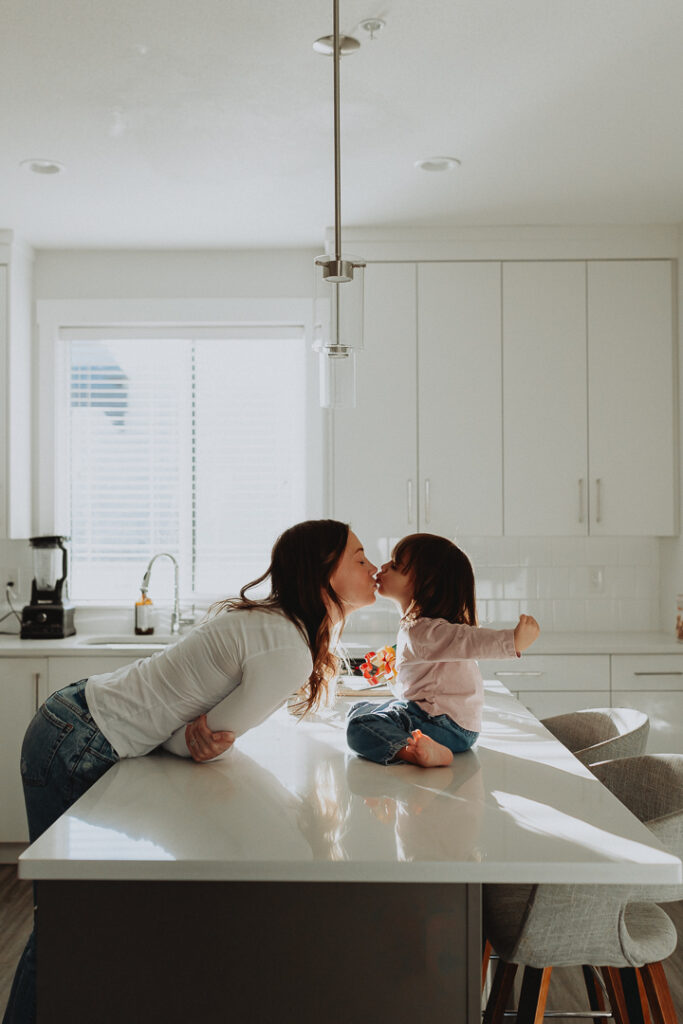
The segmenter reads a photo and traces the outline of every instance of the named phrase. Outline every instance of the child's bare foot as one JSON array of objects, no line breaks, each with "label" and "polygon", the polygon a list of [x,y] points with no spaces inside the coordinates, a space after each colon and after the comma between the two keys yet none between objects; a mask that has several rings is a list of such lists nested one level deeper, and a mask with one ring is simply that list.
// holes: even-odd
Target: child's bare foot
[{"label": "child's bare foot", "polygon": [[412,734],[405,747],[398,751],[396,756],[401,760],[424,767],[432,767],[449,765],[453,760],[453,753],[445,746],[440,744],[416,728]]}]

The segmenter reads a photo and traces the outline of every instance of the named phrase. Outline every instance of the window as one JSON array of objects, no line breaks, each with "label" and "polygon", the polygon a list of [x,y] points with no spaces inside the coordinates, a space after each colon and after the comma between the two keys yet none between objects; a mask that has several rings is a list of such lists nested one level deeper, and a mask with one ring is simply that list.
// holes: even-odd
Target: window
[{"label": "window", "polygon": [[308,443],[307,348],[302,327],[202,329],[61,328],[66,373],[61,374],[64,443],[63,471],[68,479],[55,483],[66,499],[71,544],[70,593],[74,601],[132,599],[150,556],[164,550],[176,556],[181,566],[181,592],[211,598],[231,594],[266,570],[273,541],[284,528],[309,515],[310,449]]}]

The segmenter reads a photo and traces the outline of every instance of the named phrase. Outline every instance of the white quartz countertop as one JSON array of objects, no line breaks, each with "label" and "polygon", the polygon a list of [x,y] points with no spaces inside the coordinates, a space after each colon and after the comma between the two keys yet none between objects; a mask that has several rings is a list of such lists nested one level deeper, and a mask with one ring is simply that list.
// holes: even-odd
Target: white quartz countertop
[{"label": "white quartz countertop", "polygon": [[94,640],[107,638],[101,630],[99,634],[79,634],[63,639],[22,640],[19,636],[0,636],[0,657],[19,657],[90,656],[130,656],[134,658],[137,652],[142,658],[168,645],[169,639],[175,642],[183,637],[170,638],[164,635],[145,637],[112,633],[110,639],[115,642],[107,644],[93,643]]},{"label": "white quartz countertop", "polygon": [[[683,643],[678,643],[673,635],[662,632],[543,632],[525,656],[565,654],[683,654]],[[118,656],[140,652],[140,657],[159,649],[159,642],[163,637],[154,635],[148,638],[118,635],[118,641],[130,640],[130,645],[94,646],[92,640],[107,631],[100,629],[97,634],[80,634],[61,640],[22,640],[17,636],[0,636],[0,656],[25,657],[50,656]],[[371,635],[352,634],[344,638],[352,649],[350,653],[355,656],[361,649],[365,652],[395,641],[395,637]],[[505,624],[496,624],[495,628],[504,628]]]},{"label": "white quartz countertop", "polygon": [[226,880],[410,882],[602,882],[665,883],[681,881],[681,862],[664,851],[652,835],[499,683],[489,683],[486,692],[485,725],[475,750],[456,756],[452,766],[425,770],[412,765],[380,766],[353,756],[345,745],[344,715],[348,701],[300,724],[284,710],[241,738],[226,759],[203,766],[161,752],[118,763],[19,858],[21,878],[105,880]]}]

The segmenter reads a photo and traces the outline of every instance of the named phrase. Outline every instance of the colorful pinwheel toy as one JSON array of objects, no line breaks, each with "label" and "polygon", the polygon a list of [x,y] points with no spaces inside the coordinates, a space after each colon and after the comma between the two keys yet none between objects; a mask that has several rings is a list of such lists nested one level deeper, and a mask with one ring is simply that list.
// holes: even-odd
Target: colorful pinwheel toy
[{"label": "colorful pinwheel toy", "polygon": [[365,655],[365,662],[360,666],[364,678],[373,685],[379,685],[387,682],[396,676],[395,662],[396,650],[395,645],[387,645],[376,652],[372,650]]}]

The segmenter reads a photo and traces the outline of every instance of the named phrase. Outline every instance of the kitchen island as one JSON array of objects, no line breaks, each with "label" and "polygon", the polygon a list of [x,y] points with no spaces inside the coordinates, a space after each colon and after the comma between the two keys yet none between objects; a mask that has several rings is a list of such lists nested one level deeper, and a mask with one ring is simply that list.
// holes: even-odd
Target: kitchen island
[{"label": "kitchen island", "polygon": [[485,882],[673,882],[681,880],[681,865],[501,684],[487,684],[484,732],[474,750],[456,757],[451,767],[424,770],[410,765],[383,767],[355,758],[345,748],[344,702],[300,724],[284,710],[242,738],[224,760],[201,766],[160,753],[118,763],[20,858],[20,876],[37,881],[38,1019],[43,1024],[73,1021],[75,985],[79,1002],[99,1024],[145,1021],[184,1022],[225,1017],[256,1024],[279,1021],[351,1024],[365,1019],[401,1024],[418,1018],[438,1022],[478,1021],[480,994],[480,885]]}]

